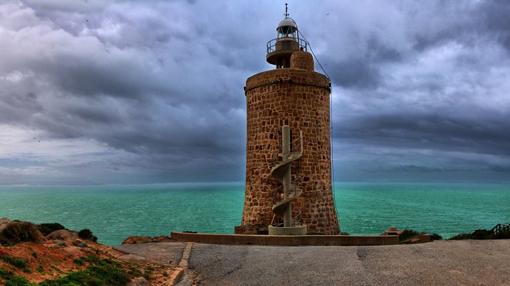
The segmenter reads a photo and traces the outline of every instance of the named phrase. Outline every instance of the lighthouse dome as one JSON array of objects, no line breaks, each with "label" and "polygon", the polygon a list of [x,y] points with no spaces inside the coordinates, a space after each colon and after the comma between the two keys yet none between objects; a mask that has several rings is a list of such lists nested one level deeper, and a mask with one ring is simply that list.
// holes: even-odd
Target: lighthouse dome
[{"label": "lighthouse dome", "polygon": [[284,19],[280,21],[277,27],[277,31],[281,33],[282,34],[290,34],[296,32],[298,29],[296,22],[291,18],[289,17],[285,17]]},{"label": "lighthouse dome", "polygon": [[279,22],[278,27],[278,28],[283,27],[293,27],[297,29],[297,25],[295,21],[291,18],[289,17],[287,17],[285,18]]}]

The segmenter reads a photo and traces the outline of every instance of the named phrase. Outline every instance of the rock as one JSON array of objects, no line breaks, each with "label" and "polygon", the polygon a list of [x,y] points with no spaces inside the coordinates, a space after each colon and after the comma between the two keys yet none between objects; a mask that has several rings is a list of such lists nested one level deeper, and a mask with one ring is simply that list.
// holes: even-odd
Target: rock
[{"label": "rock", "polygon": [[493,239],[493,232],[492,232],[488,230],[483,229],[480,229],[476,230],[471,234],[473,240],[474,239]]},{"label": "rock", "polygon": [[422,243],[431,242],[432,240],[431,235],[422,233],[420,234],[418,234],[406,240],[400,242],[400,243],[405,244],[409,244]]},{"label": "rock", "polygon": [[436,233],[432,233],[434,234],[431,234],[431,239],[434,240],[442,240],[443,238],[442,236]]},{"label": "rock", "polygon": [[78,234],[74,231],[69,230],[65,229],[61,230],[58,230],[54,231],[45,237],[48,239],[55,240],[59,240],[71,243],[78,239]]},{"label": "rock", "polygon": [[130,236],[123,241],[122,244],[139,244],[144,243],[159,242],[172,241],[170,237],[166,236],[158,236],[154,237],[146,236]]},{"label": "rock", "polygon": [[82,230],[78,232],[78,237],[85,240],[88,240],[93,242],[97,242],[97,237],[93,235],[92,231],[88,229],[82,229]]},{"label": "rock", "polygon": [[12,221],[6,218],[0,218],[0,234],[3,230],[7,225],[7,224],[11,222]]},{"label": "rock", "polygon": [[155,236],[157,237],[152,237],[152,242],[169,242],[173,240],[168,236]]},{"label": "rock", "polygon": [[408,229],[404,229],[406,230],[401,231],[399,235],[399,241],[402,242],[409,240],[421,234],[416,231]]},{"label": "rock", "polygon": [[148,281],[143,277],[136,277],[138,278],[134,278],[125,286],[148,286],[150,285],[149,281]]},{"label": "rock", "polygon": [[389,235],[396,235],[400,237],[401,235],[407,231],[408,230],[398,230],[396,227],[392,226],[393,227],[389,227],[382,235],[386,236]]},{"label": "rock", "polygon": [[152,238],[148,236],[130,236],[121,243],[124,244],[134,244],[147,243],[152,242]]},{"label": "rock", "polygon": [[454,236],[449,239],[451,240],[475,239],[479,240],[492,239],[497,239],[510,238],[510,225],[505,225],[499,224],[489,230],[485,229],[478,229],[471,233],[462,233]]},{"label": "rock", "polygon": [[472,239],[471,234],[461,233],[459,234],[458,234],[448,239],[451,240],[457,240]]},{"label": "rock", "polygon": [[8,244],[6,245],[14,244],[22,242],[30,242],[41,243],[45,241],[45,238],[35,225],[29,222],[19,221],[7,221],[6,219],[2,219],[0,223],[0,244]]}]

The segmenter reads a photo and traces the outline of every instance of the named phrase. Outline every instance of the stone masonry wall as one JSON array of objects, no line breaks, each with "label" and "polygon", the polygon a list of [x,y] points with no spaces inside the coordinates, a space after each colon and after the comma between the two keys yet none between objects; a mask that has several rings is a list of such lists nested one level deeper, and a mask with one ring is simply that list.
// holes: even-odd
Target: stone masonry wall
[{"label": "stone masonry wall", "polygon": [[[281,128],[285,123],[291,127],[291,141],[298,140],[300,129],[303,133],[303,157],[292,164],[292,181],[304,194],[293,203],[293,217],[300,223],[307,225],[309,234],[339,234],[339,227],[331,191],[330,130],[330,82],[324,75],[315,72],[290,68],[272,70],[256,74],[248,79],[245,87],[247,104],[247,155],[245,200],[241,227],[236,228],[236,233],[252,233],[263,232],[271,222],[273,218],[272,206],[278,201],[282,191],[281,183],[270,175],[270,170],[274,163],[281,159],[277,156],[281,151]],[[296,143],[291,149],[297,152],[300,144]]]}]

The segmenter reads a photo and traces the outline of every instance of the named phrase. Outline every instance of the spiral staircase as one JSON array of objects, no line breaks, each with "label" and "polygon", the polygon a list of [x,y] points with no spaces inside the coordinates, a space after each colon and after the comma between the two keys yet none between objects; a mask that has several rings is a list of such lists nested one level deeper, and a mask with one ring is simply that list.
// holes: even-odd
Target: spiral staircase
[{"label": "spiral staircase", "polygon": [[291,152],[291,143],[290,128],[287,124],[282,127],[282,153],[279,154],[281,161],[278,161],[271,169],[270,174],[281,182],[283,189],[283,199],[275,203],[272,208],[273,214],[273,222],[275,217],[283,218],[283,226],[270,224],[268,227],[268,231],[269,235],[305,235],[307,231],[306,229],[306,225],[296,225],[292,217],[292,202],[301,196],[302,192],[298,189],[296,185],[291,183],[291,164],[296,161],[301,159],[303,152],[303,139],[302,132],[300,132],[299,141],[300,146],[299,151]]}]

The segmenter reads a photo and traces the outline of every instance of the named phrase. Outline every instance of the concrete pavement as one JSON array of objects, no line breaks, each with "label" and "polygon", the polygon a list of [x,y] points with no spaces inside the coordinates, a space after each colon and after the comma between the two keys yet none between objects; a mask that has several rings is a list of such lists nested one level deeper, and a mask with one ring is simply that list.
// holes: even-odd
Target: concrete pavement
[{"label": "concrete pavement", "polygon": [[[430,243],[410,245],[376,246],[306,246],[298,247],[193,244],[188,266],[189,271],[182,285],[192,284],[193,280],[201,285],[418,285],[510,285],[510,240],[466,240],[462,241],[437,241]],[[184,248],[185,243],[149,243],[121,247],[122,251],[132,252],[150,259],[163,257],[168,260],[178,260]]]}]

